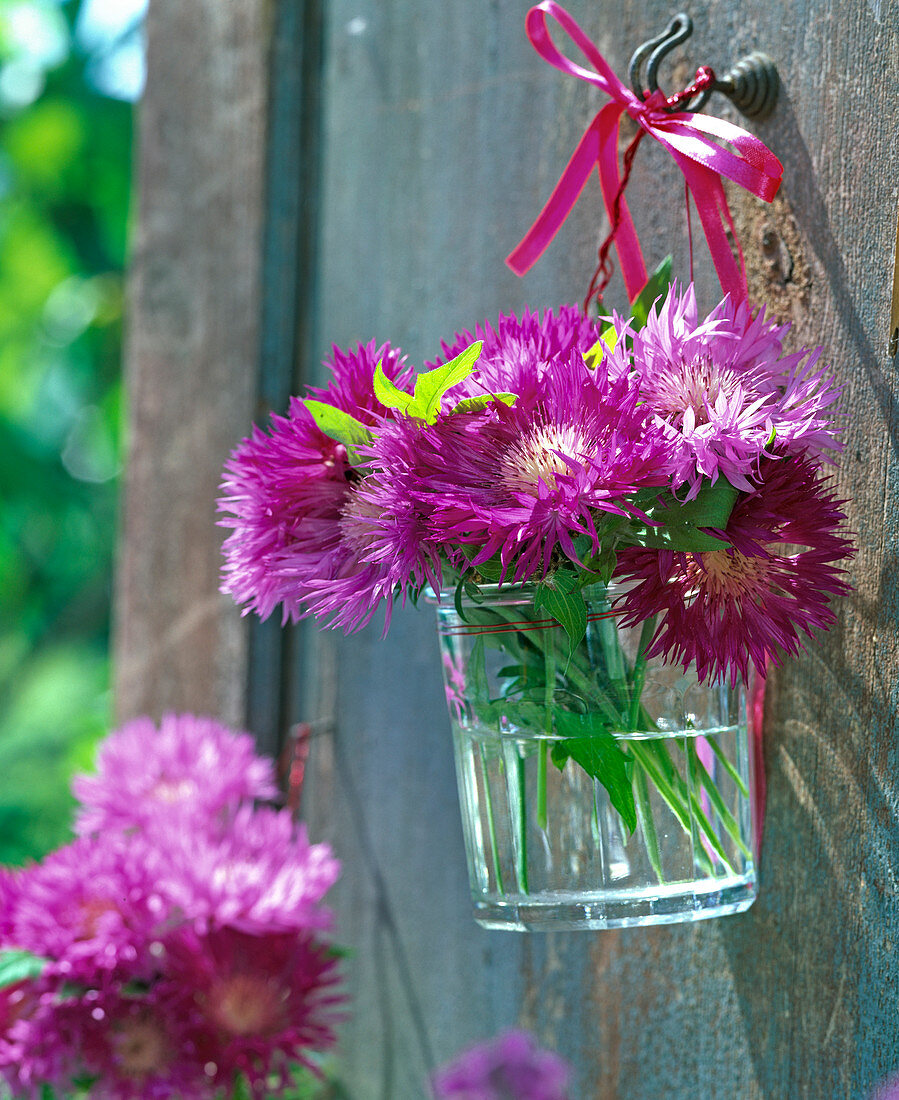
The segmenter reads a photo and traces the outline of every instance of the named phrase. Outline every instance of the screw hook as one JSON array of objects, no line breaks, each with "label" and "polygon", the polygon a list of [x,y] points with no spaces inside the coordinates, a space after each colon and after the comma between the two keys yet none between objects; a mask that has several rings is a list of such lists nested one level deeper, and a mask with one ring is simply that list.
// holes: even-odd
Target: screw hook
[{"label": "screw hook", "polygon": [[[779,92],[780,80],[774,61],[762,51],[754,51],[734,64],[720,79],[716,79],[692,101],[682,102],[672,109],[698,111],[703,109],[714,90],[728,97],[744,116],[761,120],[769,116],[775,107]],[[658,90],[658,66],[670,52],[689,38],[693,30],[693,22],[689,15],[683,12],[675,15],[664,32],[642,44],[633,54],[629,66],[629,76],[634,93],[642,100],[648,96],[642,85],[641,70],[647,59],[646,76],[650,94]]]}]

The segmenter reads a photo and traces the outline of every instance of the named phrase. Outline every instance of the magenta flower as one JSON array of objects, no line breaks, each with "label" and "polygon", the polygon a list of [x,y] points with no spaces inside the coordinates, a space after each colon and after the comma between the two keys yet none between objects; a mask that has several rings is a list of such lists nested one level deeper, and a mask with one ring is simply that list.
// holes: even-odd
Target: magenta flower
[{"label": "magenta flower", "polygon": [[21,1019],[13,1029],[20,1057],[11,1074],[18,1096],[37,1098],[46,1094],[41,1090],[47,1085],[63,1096],[69,1096],[73,1080],[91,1080],[90,1096],[102,1100],[181,1100],[188,1096],[213,1096],[209,1078],[192,1042],[190,999],[166,992],[161,996],[157,988],[145,993],[130,995],[111,989],[45,993],[29,1017]]},{"label": "magenta flower", "polygon": [[433,1079],[437,1100],[567,1100],[569,1071],[565,1062],[554,1053],[540,1049],[532,1036],[526,1032],[513,1030],[485,1043],[470,1048],[437,1073]]},{"label": "magenta flower", "polygon": [[347,998],[334,990],[339,980],[336,956],[327,945],[306,934],[248,935],[228,927],[201,936],[186,926],[169,937],[166,944],[167,969],[166,986],[189,992],[195,1012],[190,1038],[199,1063],[206,1066],[214,1084],[228,1088],[237,1072],[245,1075],[255,1098],[273,1095],[289,1083],[291,1062],[318,1072],[309,1054],[327,1050],[336,1042],[335,1025],[341,1020],[337,1010]]},{"label": "magenta flower", "polygon": [[[452,561],[455,546],[473,547],[470,560],[476,565],[498,553],[505,573],[520,581],[545,575],[557,550],[576,561],[575,536],[585,533],[598,549],[595,512],[633,514],[625,498],[640,488],[667,484],[665,469],[670,449],[646,412],[637,405],[638,395],[624,375],[612,381],[602,370],[591,372],[576,351],[563,369],[544,378],[541,398],[530,406],[494,404],[484,411],[443,416],[431,427],[403,420],[386,426],[371,448],[378,465],[390,471],[392,485],[426,520],[415,529],[416,542],[406,542],[407,530],[393,525],[386,497],[379,517],[372,520],[381,547],[391,547],[396,557],[433,554],[439,547]],[[372,493],[373,513],[378,496]]]},{"label": "magenta flower", "polygon": [[373,339],[364,345],[360,343],[354,352],[345,351],[333,346],[331,358],[325,360],[323,365],[330,370],[332,377],[327,386],[322,388],[308,387],[308,396],[343,410],[367,425],[374,426],[380,423],[386,411],[374,394],[373,379],[376,366],[380,362],[385,373],[400,389],[410,392],[414,380],[412,368],[408,366],[401,352],[387,344],[378,347]]},{"label": "magenta flower", "polygon": [[111,831],[96,837],[81,837],[21,873],[10,919],[9,941],[15,946],[51,960],[45,973],[90,983],[105,972],[124,970],[136,978],[152,968],[149,946],[156,928],[171,914],[159,888],[165,862],[160,853],[139,838]]},{"label": "magenta flower", "polygon": [[[226,514],[219,524],[234,529],[225,541],[222,591],[266,619],[280,603],[283,622],[296,621],[309,614],[325,618],[333,609],[332,593],[339,595],[343,612],[338,611],[330,625],[361,625],[369,620],[380,602],[390,596],[390,584],[373,565],[362,560],[360,543],[354,522],[356,472],[349,463],[345,446],[322,434],[302,400],[293,397],[287,417],[273,416],[269,435],[258,428],[236,448],[225,467],[219,510]],[[346,411],[371,427],[388,413],[373,394],[374,367],[382,360],[385,374],[401,387],[409,383],[400,353],[386,345],[376,349],[373,342],[347,354],[334,349],[334,379],[327,389],[310,391],[313,397]]]},{"label": "magenta flower", "polygon": [[747,303],[734,307],[727,298],[704,320],[699,320],[692,284],[682,293],[675,283],[658,313],[651,312],[645,327],[633,335],[632,353],[621,340],[610,358],[610,369],[632,366],[643,398],[665,427],[675,447],[671,471],[674,487],[686,482],[693,497],[703,478],[725,477],[735,488],[750,492],[761,460],[777,448],[778,453],[808,453],[819,457],[840,447],[835,431],[834,408],[842,391],[819,364],[820,348],[782,357],[782,338],[787,328],[766,321],[763,309],[754,317]]},{"label": "magenta flower", "polygon": [[174,910],[199,930],[229,925],[248,933],[282,932],[331,927],[332,914],[319,903],[339,876],[340,866],[328,844],[309,844],[305,826],[295,824],[290,811],[243,806],[234,814],[229,828],[216,835],[189,832],[178,819],[162,815],[149,834],[154,844],[166,854],[165,867],[158,880],[158,887]]},{"label": "magenta flower", "polygon": [[452,392],[457,399],[486,393],[509,392],[517,394],[521,405],[528,406],[538,397],[546,377],[567,369],[574,350],[584,354],[599,340],[601,328],[575,305],[561,305],[556,312],[546,311],[542,320],[539,314],[526,309],[521,319],[512,314],[500,315],[496,327],[486,321],[477,327],[474,334],[467,332],[457,335],[454,341],[442,344],[444,357],[425,367],[429,368],[452,359],[476,340],[483,340],[483,348],[474,374]]},{"label": "magenta flower", "polygon": [[616,579],[636,582],[620,601],[624,625],[635,625],[655,615],[663,615],[647,655],[662,654],[686,666],[694,659],[700,680],[729,676],[734,683],[738,673],[746,680],[750,659],[763,677],[768,659],[778,664],[780,651],[794,655],[801,647],[801,632],[811,637],[815,628],[827,628],[836,620],[828,599],[851,590],[839,564],[854,552],[842,528],[845,517],[816,465],[804,458],[764,459],[760,466],[758,488],[738,500],[724,534],[732,547],[698,554],[628,548],[619,553]]},{"label": "magenta flower", "polygon": [[8,943],[12,928],[12,915],[15,902],[18,892],[18,881],[20,872],[4,867],[0,869],[0,949]]},{"label": "magenta flower", "polygon": [[278,793],[272,761],[257,755],[251,735],[235,732],[209,717],[167,714],[157,726],[147,717],[136,718],[106,738],[98,750],[96,775],[76,775],[72,785],[74,794],[83,805],[76,818],[75,830],[82,835],[108,830],[144,828],[166,812],[176,812],[181,819],[194,818],[194,828],[221,823],[241,802],[275,798]]}]

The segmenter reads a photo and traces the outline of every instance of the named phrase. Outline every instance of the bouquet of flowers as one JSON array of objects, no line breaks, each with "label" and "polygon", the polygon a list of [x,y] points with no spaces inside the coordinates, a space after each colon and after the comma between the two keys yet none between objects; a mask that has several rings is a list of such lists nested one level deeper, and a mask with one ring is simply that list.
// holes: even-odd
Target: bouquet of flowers
[{"label": "bouquet of flowers", "polygon": [[[785,328],[727,297],[702,318],[692,288],[669,283],[663,266],[627,315],[594,320],[572,305],[541,315],[505,316],[456,337],[415,377],[396,348],[369,343],[347,353],[334,348],[331,381],[241,443],[227,464],[220,507],[231,532],[225,543],[224,591],[264,617],[280,605],[284,622],[310,615],[351,632],[391,605],[429,590],[440,600],[447,694],[456,729],[495,730],[520,740],[492,778],[472,779],[467,797],[479,803],[480,824],[468,842],[493,849],[492,892],[528,894],[529,830],[518,794],[532,788],[536,831],[547,829],[547,763],[581,770],[603,787],[624,840],[640,826],[646,856],[659,883],[671,880],[659,842],[657,798],[688,838],[690,852],[710,876],[734,874],[735,860],[750,861],[752,840],[713,772],[747,798],[749,781],[716,737],[688,739],[676,765],[660,733],[730,728],[739,722],[731,711],[709,720],[680,693],[679,716],[672,718],[651,699],[678,687],[671,670],[690,669],[698,685],[738,685],[835,621],[829,598],[848,591],[842,564],[852,551],[826,468],[839,448],[839,388],[816,349],[784,353]],[[503,790],[517,847],[511,871],[499,867],[495,783]],[[668,682],[646,674],[654,661],[666,663]],[[460,783],[473,767],[471,753],[460,760]],[[594,807],[593,833],[604,828]]]},{"label": "bouquet of flowers", "polygon": [[222,1098],[282,1096],[300,1073],[319,1074],[318,1056],[334,1044],[339,1005],[337,955],[327,938],[332,916],[320,903],[340,869],[326,844],[311,845],[288,811],[254,805],[277,794],[272,764],[254,753],[252,739],[204,718],[169,714],[157,729],[148,718],[131,721],[101,745],[98,774],[77,777],[73,787],[80,802],[75,841],[33,866],[0,874],[0,1080],[16,1098],[83,1095],[121,1100],[197,1096]]}]

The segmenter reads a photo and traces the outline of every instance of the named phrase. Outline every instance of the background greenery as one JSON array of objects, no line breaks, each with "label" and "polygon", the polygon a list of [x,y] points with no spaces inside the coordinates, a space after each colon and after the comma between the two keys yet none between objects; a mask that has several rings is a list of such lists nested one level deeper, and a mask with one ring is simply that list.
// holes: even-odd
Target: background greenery
[{"label": "background greenery", "polygon": [[95,741],[109,728],[108,651],[111,580],[121,447],[121,353],[123,282],[129,207],[133,105],[114,73],[124,50],[139,48],[138,26],[127,27],[113,41],[88,20],[89,0],[0,0],[0,863],[21,863],[68,839],[72,805],[67,788],[72,771],[90,765]]}]

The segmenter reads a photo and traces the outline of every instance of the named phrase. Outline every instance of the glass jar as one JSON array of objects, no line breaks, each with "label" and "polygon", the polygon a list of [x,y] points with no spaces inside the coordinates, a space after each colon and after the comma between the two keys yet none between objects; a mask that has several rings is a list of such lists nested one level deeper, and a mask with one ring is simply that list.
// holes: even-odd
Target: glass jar
[{"label": "glass jar", "polygon": [[656,623],[622,629],[614,606],[619,589],[595,585],[586,591],[587,634],[573,648],[563,627],[534,606],[534,588],[484,586],[478,599],[444,592],[437,606],[438,632],[453,737],[462,817],[475,919],[484,927],[516,930],[599,929],[702,919],[744,911],[756,898],[755,794],[745,686],[698,682],[695,671],[644,656]]}]

